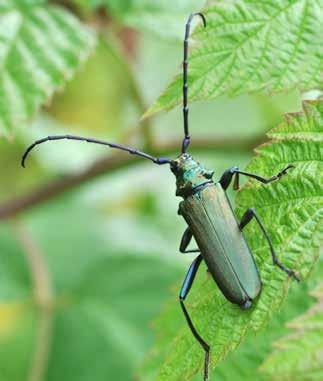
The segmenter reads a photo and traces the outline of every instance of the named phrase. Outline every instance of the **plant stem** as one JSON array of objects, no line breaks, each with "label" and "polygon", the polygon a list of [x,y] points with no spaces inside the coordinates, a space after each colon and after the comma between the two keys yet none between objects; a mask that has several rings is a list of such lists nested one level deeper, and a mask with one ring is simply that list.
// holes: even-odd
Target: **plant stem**
[{"label": "plant stem", "polygon": [[50,275],[42,253],[39,247],[25,226],[20,221],[14,220],[12,224],[14,233],[22,248],[29,266],[32,280],[34,298],[37,307],[39,311],[35,347],[27,380],[30,381],[43,381],[47,368],[51,345],[53,324],[53,301],[54,299],[51,282]]}]

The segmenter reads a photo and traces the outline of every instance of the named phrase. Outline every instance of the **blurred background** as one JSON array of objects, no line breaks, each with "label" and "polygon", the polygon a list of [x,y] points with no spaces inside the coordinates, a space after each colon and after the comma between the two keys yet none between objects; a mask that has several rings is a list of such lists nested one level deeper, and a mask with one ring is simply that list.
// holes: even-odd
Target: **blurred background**
[{"label": "blurred background", "polygon": [[[57,94],[28,128],[21,128],[10,142],[0,139],[0,216],[1,294],[0,315],[0,381],[90,381],[117,380],[128,381],[138,379],[140,366],[154,339],[153,322],[168,301],[177,301],[177,290],[192,259],[178,252],[179,242],[185,227],[184,221],[176,214],[179,200],[175,195],[175,179],[168,169],[104,147],[68,141],[48,143],[33,151],[25,170],[19,165],[23,151],[34,140],[49,135],[67,133],[94,137],[132,145],[152,153],[175,157],[179,152],[182,133],[182,113],[180,108],[142,121],[141,116],[163,90],[181,65],[184,25],[187,15],[203,6],[203,1],[178,1],[156,18],[154,5],[144,11],[136,2],[111,2],[110,10],[99,9],[95,14],[88,11],[87,2],[79,0],[79,5],[72,8],[82,19],[101,31],[102,37],[94,53],[69,84]],[[192,137],[191,153],[214,171],[217,179],[227,167],[235,165],[244,168],[253,153],[253,148],[266,140],[265,133],[281,121],[283,112],[300,111],[299,97],[295,92],[276,95],[248,95],[235,98],[221,98],[213,102],[195,103],[190,106],[190,121]],[[262,380],[256,369],[271,349],[271,343],[286,331],[283,324],[307,308],[312,299],[305,299],[307,285],[294,292],[283,310],[268,330],[247,342],[218,368],[211,380]]]}]

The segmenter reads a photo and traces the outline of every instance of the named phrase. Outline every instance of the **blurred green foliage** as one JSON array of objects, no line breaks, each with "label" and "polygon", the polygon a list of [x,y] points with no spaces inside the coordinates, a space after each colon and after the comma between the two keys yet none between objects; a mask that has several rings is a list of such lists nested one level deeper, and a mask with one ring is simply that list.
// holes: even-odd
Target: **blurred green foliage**
[{"label": "blurred green foliage", "polygon": [[176,3],[170,0],[88,0],[75,0],[76,3],[81,6],[82,10],[86,12],[91,12],[98,9],[105,9],[108,15],[112,17],[114,22],[121,25],[135,28],[148,33],[152,33],[168,40],[177,40],[182,37],[183,31],[182,25],[188,14],[194,10],[200,9],[204,4],[204,0],[177,0]]},{"label": "blurred green foliage", "polygon": [[[176,301],[177,290],[191,259],[178,254],[179,239],[186,225],[177,215],[174,180],[168,170],[140,162],[110,172],[47,202],[30,209],[10,220],[2,220],[0,227],[0,381],[45,381],[134,380],[140,366],[154,339],[152,323],[164,308],[166,300]],[[44,1],[6,0],[0,7],[0,47],[11,48],[11,65],[0,69],[0,92],[8,75],[17,79],[9,94],[0,94],[0,120],[4,121],[1,132],[15,130],[16,137],[10,141],[0,139],[0,206],[56,179],[77,174],[111,153],[105,148],[70,142],[43,145],[31,156],[26,171],[20,168],[22,150],[34,139],[57,133],[73,133],[129,142],[139,146],[147,143],[147,125],[154,143],[174,142],[182,136],[182,117],[180,108],[141,123],[139,118],[163,90],[182,60],[182,34],[187,14],[200,8],[204,1],[92,1],[58,2],[69,7],[58,9]],[[223,96],[214,101],[191,104],[192,152],[209,167],[215,168],[215,178],[232,165],[244,167],[251,157],[254,141],[263,139],[265,132],[281,121],[283,112],[300,111],[299,93],[288,91],[272,96],[265,94],[242,95],[233,99]],[[261,380],[257,369],[271,350],[271,344],[286,333],[285,323],[305,311],[314,301],[305,295],[322,275],[321,264],[309,284],[293,288],[291,296],[280,313],[276,314],[269,328],[256,336],[250,335],[242,346],[219,366],[212,379],[220,381]],[[18,223],[38,248],[47,274],[52,296],[50,306],[39,303],[30,253],[15,227]],[[176,337],[177,327],[186,324],[176,303],[173,318],[165,332],[165,349],[170,344],[169,337]],[[55,14],[73,25],[62,39],[52,23]],[[88,26],[98,29],[102,35],[96,49],[84,65],[78,66],[93,47],[93,32],[89,32]],[[68,66],[67,72],[47,64],[49,57],[58,59],[54,47],[62,46],[59,56]],[[17,26],[22,16],[24,21],[15,40],[7,38],[12,30],[9,26]],[[66,9],[74,9],[75,4],[81,5],[82,24]],[[38,116],[34,112],[58,89],[60,90]],[[194,148],[194,139],[210,139],[204,147]],[[22,128],[32,115],[36,115],[28,129]],[[29,83],[31,92],[20,93]],[[105,13],[95,11],[98,6],[104,6]],[[236,143],[233,150],[228,140]],[[150,363],[155,370],[160,364]],[[213,148],[217,141],[225,143]],[[73,73],[75,79],[66,83]],[[26,60],[31,55],[36,61]],[[178,148],[170,153],[175,156]]]},{"label": "blurred green foliage", "polygon": [[298,317],[288,324],[289,328],[293,329],[293,332],[283,337],[277,342],[275,342],[275,350],[266,360],[260,369],[265,375],[266,379],[287,381],[294,380],[301,380],[305,379],[314,381],[322,379],[323,376],[320,357],[322,350],[323,306],[322,301],[322,283],[310,294],[317,299],[316,304],[304,314]]}]

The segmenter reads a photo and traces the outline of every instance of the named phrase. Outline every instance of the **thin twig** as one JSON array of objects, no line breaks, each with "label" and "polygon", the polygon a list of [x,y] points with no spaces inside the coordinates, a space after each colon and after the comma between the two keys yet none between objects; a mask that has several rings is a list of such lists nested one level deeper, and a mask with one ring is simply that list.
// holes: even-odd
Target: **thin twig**
[{"label": "thin twig", "polygon": [[[33,207],[37,206],[79,186],[93,179],[108,173],[114,171],[136,164],[141,160],[134,156],[119,152],[98,160],[87,169],[79,173],[62,177],[47,184],[38,187],[25,195],[8,201],[0,205],[0,220],[11,218]],[[213,141],[209,139],[200,139],[196,138],[191,148],[191,152],[202,151],[210,151],[215,152],[218,150],[231,152],[242,151],[249,151],[263,141],[258,137],[253,139],[238,140],[234,139],[217,139]],[[175,155],[179,152],[180,142],[178,140],[161,143],[157,146],[155,144],[152,154],[162,156]]]},{"label": "thin twig", "polygon": [[21,222],[14,220],[12,224],[14,233],[22,248],[29,266],[33,285],[34,300],[39,311],[39,317],[37,327],[36,343],[28,376],[28,381],[43,381],[47,368],[51,345],[53,324],[53,300],[54,298],[51,283],[50,275],[40,249],[27,229]]}]

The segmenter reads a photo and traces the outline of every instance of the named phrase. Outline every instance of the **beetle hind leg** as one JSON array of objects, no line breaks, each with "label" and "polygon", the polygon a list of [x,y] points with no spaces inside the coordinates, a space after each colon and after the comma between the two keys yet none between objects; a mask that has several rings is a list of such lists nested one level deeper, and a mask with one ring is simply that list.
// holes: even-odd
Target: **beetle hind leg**
[{"label": "beetle hind leg", "polygon": [[264,184],[268,184],[279,179],[287,174],[288,170],[294,168],[294,165],[289,165],[283,169],[275,175],[269,178],[265,178],[256,174],[251,173],[242,171],[240,171],[238,167],[233,167],[225,171],[221,178],[219,182],[224,190],[226,190],[229,186],[231,182],[233,177],[235,177],[235,179],[233,187],[234,191],[239,189],[239,175],[243,175],[254,179]]},{"label": "beetle hind leg", "polygon": [[288,276],[293,277],[295,280],[300,281],[300,279],[293,270],[290,269],[280,262],[275,251],[271,240],[260,218],[256,212],[254,208],[251,208],[247,210],[243,216],[239,225],[240,230],[242,231],[245,226],[254,218],[255,218],[267,241],[268,242],[272,257],[274,265],[278,266],[281,270],[288,274]]},{"label": "beetle hind leg", "polygon": [[190,267],[184,280],[180,293],[179,297],[181,306],[188,325],[192,333],[195,338],[199,343],[205,352],[204,369],[204,381],[208,380],[209,371],[210,351],[210,347],[197,331],[195,327],[185,306],[184,302],[191,288],[197,272],[202,260],[202,256],[200,254],[193,262]]}]

